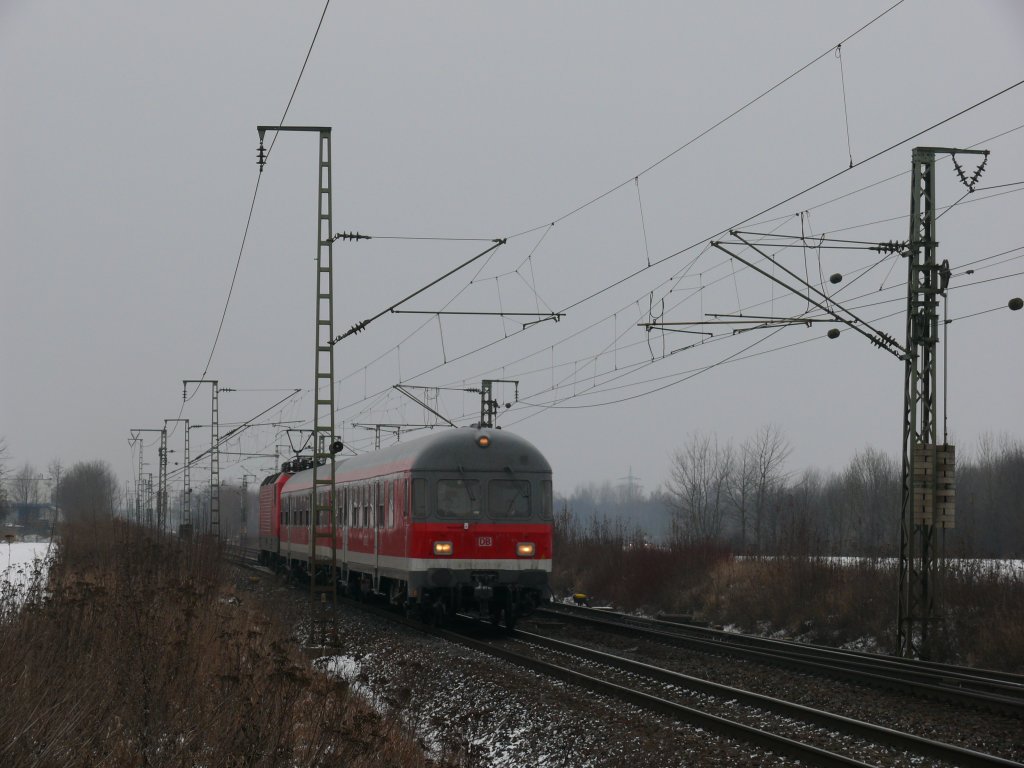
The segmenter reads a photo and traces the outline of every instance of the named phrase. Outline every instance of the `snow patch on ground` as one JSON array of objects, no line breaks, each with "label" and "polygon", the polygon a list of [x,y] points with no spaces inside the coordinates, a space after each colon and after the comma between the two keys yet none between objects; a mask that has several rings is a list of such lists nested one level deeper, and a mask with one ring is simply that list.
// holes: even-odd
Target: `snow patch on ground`
[{"label": "snow patch on ground", "polygon": [[0,591],[6,595],[10,593],[17,599],[23,599],[25,591],[34,580],[40,582],[45,578],[49,561],[54,551],[50,541],[43,540],[34,542],[19,541],[15,542],[0,542]]},{"label": "snow patch on ground", "polygon": [[342,679],[349,683],[355,683],[361,671],[361,665],[357,660],[349,656],[326,656],[314,659],[313,666],[330,677]]}]

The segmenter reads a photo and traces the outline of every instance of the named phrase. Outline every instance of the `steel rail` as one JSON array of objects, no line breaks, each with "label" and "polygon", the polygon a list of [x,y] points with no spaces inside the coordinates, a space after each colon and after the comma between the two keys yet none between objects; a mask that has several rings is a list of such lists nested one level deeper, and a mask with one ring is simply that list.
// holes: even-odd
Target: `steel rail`
[{"label": "steel rail", "polygon": [[907,670],[912,675],[925,675],[931,671],[932,678],[947,682],[957,681],[968,685],[977,690],[988,690],[994,693],[1024,696],[1024,675],[979,668],[974,668],[909,658],[884,655],[873,653],[723,631],[709,628],[703,625],[680,620],[640,617],[609,611],[562,604],[553,604],[545,610],[611,617],[620,622],[642,627],[655,627],[718,640],[722,642],[759,648],[776,648],[797,655],[828,657],[852,663],[865,663],[881,669]]},{"label": "steel rail", "polygon": [[1021,763],[942,742],[922,737],[742,689],[705,680],[586,647],[568,643],[517,629],[510,637],[521,642],[539,645],[552,650],[583,658],[627,672],[727,700],[733,700],[786,717],[904,751],[915,756],[925,756],[951,762],[957,765],[982,768],[986,766],[1014,766],[1020,768]]},{"label": "steel rail", "polygon": [[[1018,717],[1024,717],[1024,692],[1014,684],[1006,685],[983,678],[970,678],[965,672],[955,681],[950,675],[937,672],[909,674],[906,664],[871,666],[865,661],[845,661],[828,653],[831,649],[824,649],[824,653],[816,653],[820,646],[803,646],[803,653],[792,651],[795,644],[721,632],[695,628],[702,633],[699,637],[690,633],[690,626],[684,634],[664,627],[654,628],[641,626],[631,617],[629,623],[616,619],[615,615],[590,609],[585,616],[575,611],[540,609],[538,613],[596,626],[619,634],[642,635],[658,641],[718,654],[724,653],[776,666],[782,666],[890,690],[993,710]],[[965,687],[972,682],[978,689]],[[677,631],[681,626],[673,624],[671,628]],[[780,645],[790,646],[784,651]]]},{"label": "steel rail", "polygon": [[[866,766],[864,762],[780,735],[554,664],[457,632],[428,625],[358,601],[350,601],[360,610],[507,661],[574,685],[630,703],[692,725],[818,766]],[[573,645],[517,629],[508,636],[516,641],[536,644],[670,684],[718,697],[725,697],[787,717],[917,755],[926,756],[965,766],[1001,766],[1021,768],[1024,764],[901,732],[755,693],[703,680],[591,649]],[[251,566],[255,563],[255,549],[225,545],[225,554],[240,564]]]},{"label": "steel rail", "polygon": [[709,730],[725,737],[743,741],[815,766],[862,767],[869,764],[776,734],[715,715],[637,690],[604,680],[501,647],[493,643],[448,630],[433,628],[431,634],[525,668],[599,694],[612,697],[691,725]]},{"label": "steel rail", "polygon": [[[741,741],[817,766],[828,768],[869,768],[869,764],[779,735],[708,713],[584,674],[500,647],[490,642],[473,638],[465,634],[426,624],[369,604],[353,600],[345,603],[361,611],[412,629],[517,665],[593,692],[631,703],[646,710],[669,716],[674,720],[709,730],[725,737]],[[246,567],[254,567],[252,558],[247,556],[252,551],[226,545],[224,555]]]}]

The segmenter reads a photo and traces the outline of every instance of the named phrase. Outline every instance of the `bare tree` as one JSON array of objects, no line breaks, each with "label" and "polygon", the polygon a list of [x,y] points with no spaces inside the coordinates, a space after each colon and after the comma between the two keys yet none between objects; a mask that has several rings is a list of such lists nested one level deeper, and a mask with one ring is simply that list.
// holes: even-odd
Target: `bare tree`
[{"label": "bare tree", "polygon": [[56,504],[60,489],[60,486],[64,470],[63,464],[60,459],[56,458],[51,460],[48,466],[48,471],[51,484],[51,503]]},{"label": "bare tree", "polygon": [[855,454],[842,478],[843,495],[850,505],[853,543],[859,553],[873,555],[881,554],[889,549],[900,513],[900,471],[894,459],[877,449],[869,447]]},{"label": "bare tree", "polygon": [[777,514],[779,510],[780,493],[785,487],[788,477],[784,467],[792,448],[779,426],[772,424],[761,427],[743,446],[744,459],[752,484],[752,507],[755,542],[758,549],[762,552],[774,544],[776,537]]},{"label": "bare tree", "polygon": [[91,521],[112,516],[118,491],[117,481],[110,467],[103,461],[75,463],[63,476],[57,501],[63,511],[65,518]]},{"label": "bare tree", "polygon": [[7,476],[7,469],[6,465],[8,458],[7,454],[8,450],[5,439],[0,436],[0,521],[5,520],[9,512],[8,501]]},{"label": "bare tree", "polygon": [[958,453],[956,473],[956,526],[949,531],[953,545],[959,552],[973,556],[991,556],[1020,557],[1024,549],[1024,517],[1021,513],[1021,500],[1024,496],[1024,441],[1009,435],[984,434],[980,437],[975,452]]},{"label": "bare tree", "polygon": [[685,446],[674,453],[668,490],[673,516],[672,536],[675,544],[687,541],[707,542],[721,540],[735,458],[731,444],[720,446],[716,438],[711,436],[693,435]]},{"label": "bare tree", "polygon": [[729,497],[730,505],[738,530],[738,543],[740,552],[746,552],[748,547],[748,534],[750,523],[751,509],[757,484],[753,453],[746,443],[739,450],[732,482],[729,487]]},{"label": "bare tree", "polygon": [[812,468],[804,470],[796,481],[789,484],[784,493],[785,499],[781,524],[781,535],[777,545],[777,551],[781,554],[805,557],[821,554],[825,538],[824,524],[821,514],[824,481],[821,471]]},{"label": "bare tree", "polygon": [[34,503],[39,500],[39,477],[36,469],[30,464],[26,463],[14,476],[11,484],[14,502],[23,504]]}]

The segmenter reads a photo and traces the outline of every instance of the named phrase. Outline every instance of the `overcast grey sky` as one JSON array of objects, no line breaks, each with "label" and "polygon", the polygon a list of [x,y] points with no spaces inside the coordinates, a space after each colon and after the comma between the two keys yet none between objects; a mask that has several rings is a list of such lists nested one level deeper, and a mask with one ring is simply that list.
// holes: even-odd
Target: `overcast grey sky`
[{"label": "overcast grey sky", "polygon": [[[671,452],[696,431],[739,443],[767,422],[780,425],[794,447],[790,467],[838,468],[867,444],[897,455],[901,437],[903,364],[849,330],[830,342],[827,324],[734,334],[726,326],[708,326],[714,337],[643,331],[641,321],[695,321],[713,312],[798,316],[807,304],[711,247],[709,237],[753,216],[743,229],[881,241],[907,239],[912,146],[983,146],[993,151],[979,188],[939,220],[939,256],[953,266],[950,318],[1003,307],[950,325],[949,420],[954,440],[966,450],[984,431],[1021,434],[1024,314],[1005,309],[1010,297],[1024,295],[1023,185],[1024,177],[1023,85],[868,162],[862,161],[1024,78],[1024,2],[908,0],[842,44],[840,59],[831,48],[887,9],[892,2],[552,3],[334,3],[330,6],[286,122],[333,127],[335,229],[383,236],[513,237],[493,254],[413,300],[405,308],[429,311],[565,311],[564,319],[524,328],[511,318],[388,314],[336,347],[338,420],[354,450],[372,448],[373,435],[352,423],[434,421],[391,385],[469,387],[486,377],[519,380],[519,400],[498,422],[532,440],[551,459],[559,491],[635,473],[648,491],[666,480]],[[234,272],[256,179],[257,124],[279,121],[324,8],[321,2],[34,2],[6,0],[0,4],[0,330],[0,431],[16,466],[107,459],[125,481],[136,467],[128,431],[179,416],[209,424],[208,389],[182,406],[182,381],[205,370]],[[317,140],[309,134],[284,134],[264,174],[224,325],[207,376],[239,391],[221,396],[221,422],[244,422],[296,388],[304,390],[259,421],[309,421],[311,413]],[[337,331],[378,312],[486,247],[486,243],[378,239],[335,246]],[[840,299],[902,342],[906,264],[870,251],[793,248],[778,254],[783,264],[817,282],[841,271]],[[266,453],[286,441],[269,425],[248,430],[225,451]],[[827,54],[767,96],[646,173],[640,173],[823,53]],[[444,391],[438,408],[461,424],[475,420],[476,395]],[[965,192],[947,158],[939,162],[938,205],[951,205]],[[221,478],[264,473],[269,459],[224,457]],[[761,216],[756,214],[851,165],[857,167]],[[193,452],[209,447],[208,431],[195,430]],[[600,201],[564,216],[625,181]]]}]

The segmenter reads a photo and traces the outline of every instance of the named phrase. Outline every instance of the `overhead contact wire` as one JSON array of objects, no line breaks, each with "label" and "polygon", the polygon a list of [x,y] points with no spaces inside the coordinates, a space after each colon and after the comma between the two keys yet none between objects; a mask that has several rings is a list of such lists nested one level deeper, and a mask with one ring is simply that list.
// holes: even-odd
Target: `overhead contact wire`
[{"label": "overhead contact wire", "polygon": [[510,239],[536,231],[546,226],[551,226],[572,216],[617,191],[632,181],[653,170],[685,149],[744,111],[794,78],[851,39],[859,34],[902,4],[906,0],[899,0],[839,42],[828,49],[714,124],[636,174],[606,191],[546,224],[535,226],[510,236]]},{"label": "overhead contact wire", "polygon": [[[208,372],[217,347],[232,297],[252,220],[262,174],[257,177],[243,235],[224,308],[209,356],[200,379],[205,379]],[[283,125],[304,73],[330,4],[330,0],[326,0],[325,5],[312,40],[308,49],[302,66],[279,123],[279,127]],[[279,135],[276,131],[266,155],[267,160]]]}]

